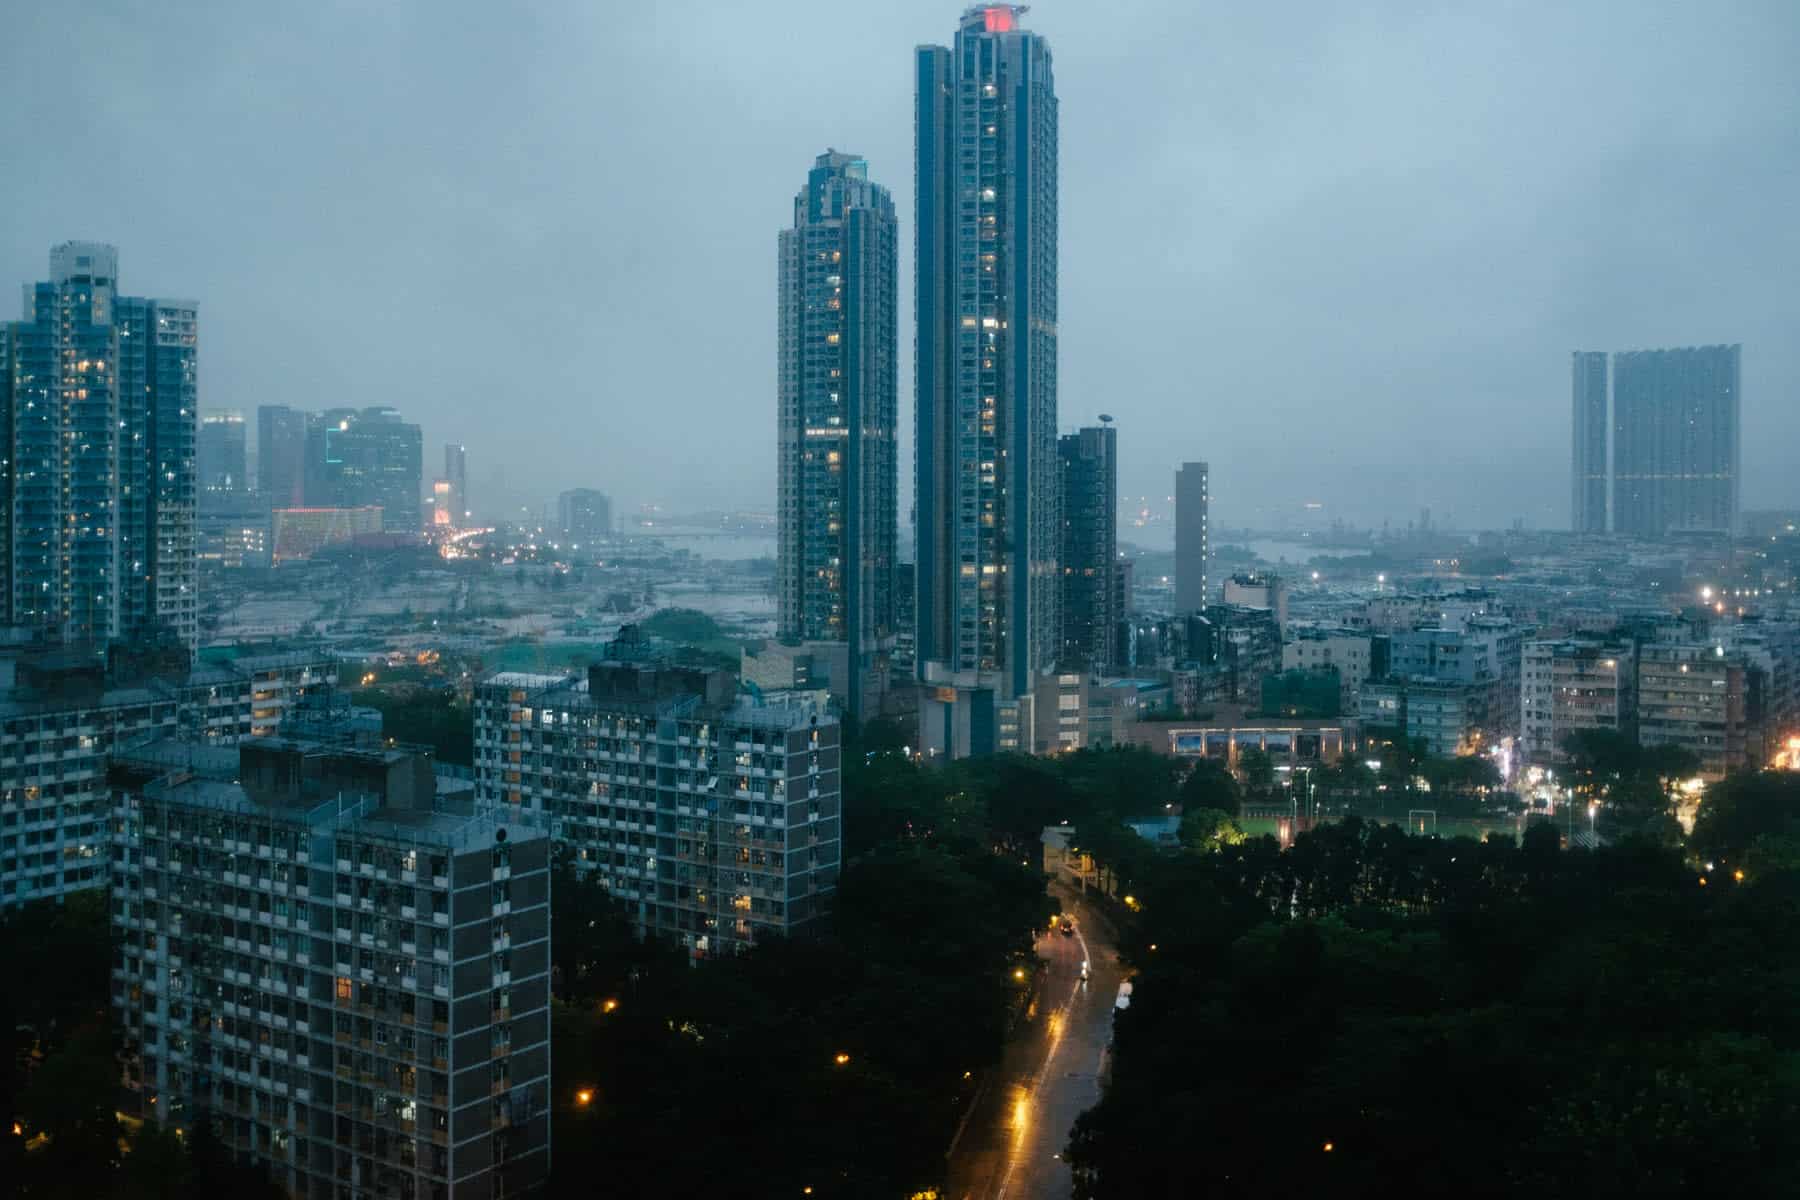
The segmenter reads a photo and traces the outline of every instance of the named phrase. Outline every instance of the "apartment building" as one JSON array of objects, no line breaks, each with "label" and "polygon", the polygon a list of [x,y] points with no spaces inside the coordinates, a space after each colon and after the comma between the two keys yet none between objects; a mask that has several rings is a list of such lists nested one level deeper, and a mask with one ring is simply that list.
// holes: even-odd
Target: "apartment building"
[{"label": "apartment building", "polygon": [[1715,780],[1750,764],[1752,689],[1761,678],[1747,666],[1743,655],[1712,644],[1655,644],[1641,647],[1638,664],[1638,719],[1640,743],[1646,747],[1669,745],[1689,750],[1701,760],[1701,776]]},{"label": "apartment building", "polygon": [[261,1166],[289,1195],[306,1200],[376,1197],[441,1200],[522,1195],[546,1179],[550,1164],[549,838],[525,813],[483,806],[440,785],[427,751],[272,737],[233,748],[164,744],[119,757],[112,772],[117,794],[112,909],[119,950],[112,977],[113,1005],[127,1051],[127,1095],[138,1117],[189,1130],[207,1120],[234,1157]]},{"label": "apartment building", "polygon": [[1572,639],[1527,641],[1523,649],[1521,679],[1521,753],[1528,764],[1554,767],[1568,765],[1570,758],[1565,742],[1570,734],[1583,730],[1609,730],[1635,737],[1636,698],[1635,649],[1631,644]]},{"label": "apartment building", "polygon": [[791,933],[829,910],[841,860],[840,739],[837,721],[808,702],[760,703],[738,695],[730,673],[612,661],[592,666],[585,678],[502,672],[483,681],[475,692],[475,776],[480,800],[548,816],[559,849],[630,907],[641,931],[675,939],[696,957],[736,951],[764,936]]}]

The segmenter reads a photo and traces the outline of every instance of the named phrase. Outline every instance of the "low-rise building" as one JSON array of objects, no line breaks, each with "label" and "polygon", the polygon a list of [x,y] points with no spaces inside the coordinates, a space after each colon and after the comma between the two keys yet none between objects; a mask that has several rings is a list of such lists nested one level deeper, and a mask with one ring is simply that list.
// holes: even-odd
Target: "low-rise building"
[{"label": "low-rise building", "polygon": [[1224,761],[1228,767],[1236,770],[1241,754],[1253,748],[1267,754],[1276,766],[1338,761],[1347,749],[1355,749],[1355,731],[1342,720],[1320,719],[1261,719],[1239,707],[1221,707],[1210,719],[1199,721],[1141,721],[1131,728],[1131,743],[1181,758],[1205,757]]},{"label": "low-rise building", "polygon": [[318,1200],[354,1195],[424,1198],[524,1194],[547,1178],[550,1158],[549,840],[525,814],[439,795],[428,754],[411,748],[369,748],[285,739],[254,739],[237,748],[161,746],[118,758],[113,771],[118,795],[112,910],[120,951],[112,976],[113,1004],[125,1042],[135,1116],[182,1130],[207,1120],[234,1159],[260,1166],[288,1195]]},{"label": "low-rise building", "polygon": [[1361,691],[1361,720],[1366,734],[1379,728],[1394,731],[1407,738],[1422,740],[1428,753],[1441,756],[1473,753],[1482,742],[1488,723],[1488,706],[1492,684],[1423,678],[1390,678],[1366,683]]}]

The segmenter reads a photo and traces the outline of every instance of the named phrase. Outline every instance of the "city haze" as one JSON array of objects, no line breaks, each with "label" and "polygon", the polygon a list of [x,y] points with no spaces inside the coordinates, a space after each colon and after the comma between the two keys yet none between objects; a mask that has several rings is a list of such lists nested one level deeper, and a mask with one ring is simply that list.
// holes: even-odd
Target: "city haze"
[{"label": "city haze", "polygon": [[[21,10],[0,50],[0,134],[16,163],[0,277],[42,279],[48,246],[73,237],[118,245],[122,291],[197,298],[203,408],[394,406],[424,425],[428,475],[443,440],[467,443],[476,509],[542,504],[566,486],[603,487],[626,513],[639,504],[773,510],[777,237],[813,157],[828,147],[863,155],[900,212],[901,490],[911,490],[912,44],[944,39],[958,4],[843,5],[312,5],[278,12],[202,3],[155,11],[108,3]],[[1744,507],[1796,502],[1785,463],[1800,432],[1800,370],[1790,282],[1800,273],[1800,82],[1800,13],[1788,5],[1519,4],[1453,14],[1047,2],[1026,19],[1054,48],[1061,113],[1060,417],[1064,428],[1115,415],[1124,499],[1168,496],[1179,461],[1209,460],[1217,521],[1275,525],[1308,500],[1359,524],[1408,519],[1424,505],[1462,525],[1567,524],[1571,350],[1743,343]]]}]

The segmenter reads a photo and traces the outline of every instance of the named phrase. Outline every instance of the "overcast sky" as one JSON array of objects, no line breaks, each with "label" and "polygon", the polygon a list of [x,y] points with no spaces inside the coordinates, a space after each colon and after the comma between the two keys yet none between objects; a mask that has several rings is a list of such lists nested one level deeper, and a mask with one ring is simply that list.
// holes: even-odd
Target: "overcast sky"
[{"label": "overcast sky", "polygon": [[[84,3],[13,5],[0,40],[0,137],[6,182],[0,277],[8,286],[43,277],[52,242],[83,237],[117,243],[126,291],[200,300],[203,407],[394,405],[425,425],[428,478],[447,438],[468,443],[475,504],[540,502],[567,485],[602,486],[619,502],[773,509],[775,239],[814,155],[828,146],[862,153],[902,216],[902,426],[911,431],[912,46],[952,38],[959,3],[616,1]],[[1465,526],[1568,521],[1569,351],[1743,342],[1745,506],[1800,504],[1793,463],[1800,436],[1800,6],[1791,1],[1198,4],[1173,0],[1043,0],[1025,20],[1052,42],[1061,108],[1061,421],[1067,429],[1107,411],[1118,419],[1123,490],[1165,496],[1179,460],[1212,461],[1216,520],[1271,525],[1309,499],[1352,521],[1403,523],[1425,505]]]}]

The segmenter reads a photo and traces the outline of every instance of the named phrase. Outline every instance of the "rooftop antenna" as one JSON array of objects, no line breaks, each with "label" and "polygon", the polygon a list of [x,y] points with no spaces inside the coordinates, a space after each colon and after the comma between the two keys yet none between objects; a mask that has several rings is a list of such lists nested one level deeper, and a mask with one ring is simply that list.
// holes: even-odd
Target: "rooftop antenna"
[{"label": "rooftop antenna", "polygon": [[1099,420],[1105,425],[1109,425],[1113,423],[1114,419],[1111,414],[1101,413],[1099,416]]}]

